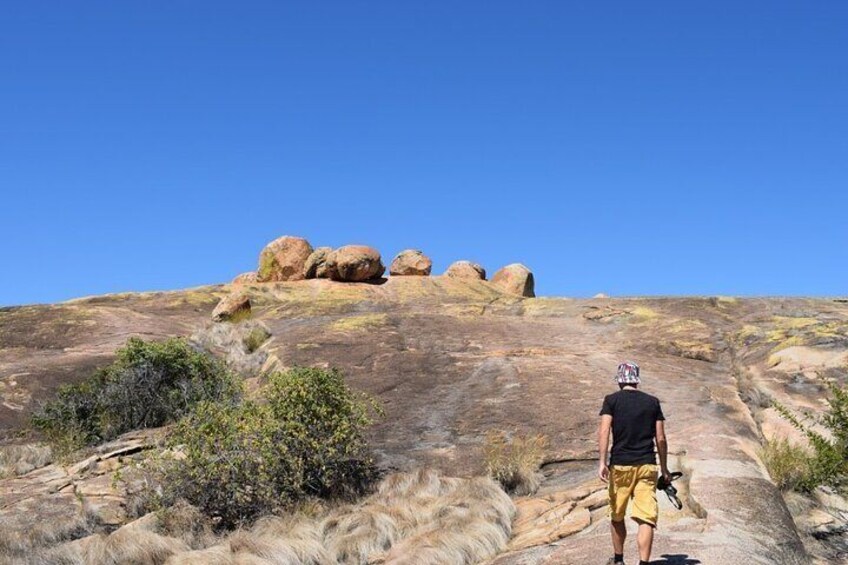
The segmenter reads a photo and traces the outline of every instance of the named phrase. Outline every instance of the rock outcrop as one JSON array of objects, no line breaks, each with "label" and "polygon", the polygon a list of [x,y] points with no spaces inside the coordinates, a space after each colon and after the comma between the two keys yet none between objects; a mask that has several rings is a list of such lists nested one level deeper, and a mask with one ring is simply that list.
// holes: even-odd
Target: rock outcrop
[{"label": "rock outcrop", "polygon": [[222,299],[212,312],[212,319],[217,322],[226,321],[239,317],[249,315],[251,311],[251,302],[249,298],[246,294],[239,292],[235,292]]},{"label": "rock outcrop", "polygon": [[363,282],[380,278],[385,271],[380,254],[376,249],[362,245],[348,245],[330,252],[326,262],[327,272],[331,280],[347,282]]},{"label": "rock outcrop", "polygon": [[451,278],[477,280],[486,280],[486,270],[480,265],[471,261],[461,260],[453,263],[448,267],[443,275]]},{"label": "rock outcrop", "polygon": [[304,276],[307,279],[322,278],[328,278],[327,265],[327,259],[332,251],[332,247],[318,247],[310,254],[305,263],[304,268]]},{"label": "rock outcrop", "polygon": [[508,293],[525,297],[535,297],[534,284],[534,277],[532,273],[528,268],[521,264],[515,263],[506,266],[496,272],[491,281],[493,285]]},{"label": "rock outcrop", "polygon": [[401,251],[393,260],[390,266],[390,275],[395,276],[426,276],[430,275],[432,268],[432,260],[419,250],[410,250]]},{"label": "rock outcrop", "polygon": [[[382,467],[403,469],[434,468],[463,478],[482,473],[484,433],[491,429],[548,436],[541,490],[530,498],[514,497],[518,509],[510,552],[495,558],[494,564],[545,563],[551,565],[592,562],[609,551],[608,523],[595,471],[597,415],[602,397],[615,389],[611,377],[619,361],[632,358],[643,367],[643,388],[663,401],[674,469],[686,473],[677,483],[685,509],[678,511],[660,496],[660,532],[655,542],[656,559],[682,563],[839,563],[848,507],[840,493],[821,490],[787,505],[759,458],[763,442],[780,431],[763,425],[771,398],[795,410],[821,411],[829,382],[844,383],[848,332],[848,303],[806,298],[698,298],[523,299],[492,284],[453,284],[440,277],[396,277],[381,285],[335,283],[324,279],[256,286],[253,317],[273,334],[260,348],[282,366],[338,366],[351,388],[378,397],[386,412],[368,432]],[[211,312],[230,287],[212,286],[183,291],[97,296],[58,304],[0,308],[0,437],[15,442],[32,409],[53,395],[60,384],[75,382],[107,363],[130,335],[154,339],[187,335],[208,324]],[[0,481],[0,511],[5,517],[38,515],[40,523],[64,524],[81,511],[75,489],[105,522],[118,526],[125,519],[112,502],[112,459],[104,453],[92,474],[52,468]],[[5,521],[0,531],[19,530],[28,536],[32,526]],[[801,539],[818,560],[807,558]]]},{"label": "rock outcrop", "polygon": [[273,282],[301,280],[305,277],[304,268],[306,262],[313,250],[308,241],[300,237],[284,236],[269,243],[262,251],[260,255],[257,276],[257,282]]}]

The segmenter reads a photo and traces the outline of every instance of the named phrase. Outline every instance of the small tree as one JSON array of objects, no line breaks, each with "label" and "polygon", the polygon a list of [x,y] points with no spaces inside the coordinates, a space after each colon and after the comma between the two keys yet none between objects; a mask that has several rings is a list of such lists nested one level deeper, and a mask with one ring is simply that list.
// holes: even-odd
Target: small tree
[{"label": "small tree", "polygon": [[799,417],[781,404],[775,401],[774,406],[778,412],[794,426],[805,434],[813,450],[813,456],[810,462],[808,479],[798,486],[798,490],[809,491],[824,484],[838,487],[844,485],[848,474],[848,389],[840,387],[834,383],[828,383],[830,395],[827,400],[828,408],[823,416],[817,420],[830,433],[828,437],[812,428],[808,423],[813,416]]}]

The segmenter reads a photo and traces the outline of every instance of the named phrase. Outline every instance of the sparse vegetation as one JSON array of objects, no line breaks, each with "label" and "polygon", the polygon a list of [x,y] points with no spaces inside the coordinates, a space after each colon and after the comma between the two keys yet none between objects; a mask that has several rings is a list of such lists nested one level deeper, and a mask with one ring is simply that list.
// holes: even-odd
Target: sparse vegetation
[{"label": "sparse vegetation", "polygon": [[60,387],[55,399],[41,406],[32,416],[32,423],[62,453],[87,445],[95,445],[131,430],[159,426],[179,418],[198,402],[232,400],[240,395],[240,387],[236,378],[223,364],[210,355],[197,351],[181,338],[157,342],[131,338],[124,347],[117,351],[117,358],[113,363],[81,382]]},{"label": "sparse vegetation", "polygon": [[251,328],[242,341],[247,353],[253,353],[266,341],[271,337],[271,333],[263,326],[258,325]]},{"label": "sparse vegetation", "polygon": [[528,495],[537,491],[541,483],[539,469],[544,459],[544,454],[548,444],[547,438],[541,435],[519,436],[510,437],[501,432],[489,432],[486,437],[484,445],[484,456],[487,474],[502,485],[506,491],[519,495]]},{"label": "sparse vegetation", "polygon": [[360,315],[343,317],[330,324],[329,327],[332,330],[342,332],[359,331],[379,326],[385,324],[387,318],[386,314],[364,314]]},{"label": "sparse vegetation", "polygon": [[363,493],[375,476],[374,465],[368,453],[364,432],[376,407],[371,400],[355,393],[346,386],[340,373],[334,370],[299,368],[282,373],[271,374],[264,392],[265,404],[248,399],[239,404],[201,402],[175,426],[169,444],[180,455],[158,461],[164,501],[181,496],[218,520],[219,527],[230,528],[247,523],[265,513],[277,511],[310,496],[334,498]]},{"label": "sparse vegetation", "polygon": [[190,341],[196,344],[201,348],[222,358],[230,369],[245,378],[259,375],[268,356],[266,352],[259,350],[260,346],[270,338],[271,334],[267,327],[260,321],[250,320],[237,323],[232,322],[222,323],[216,323],[197,331],[191,336]]},{"label": "sparse vegetation", "polygon": [[766,442],[760,452],[760,456],[769,473],[772,480],[781,490],[809,490],[811,479],[811,454],[802,446],[792,443],[788,439],[783,438]]},{"label": "sparse vegetation", "polygon": [[[828,408],[822,416],[814,420],[812,415],[799,416],[775,401],[774,406],[781,415],[806,435],[812,449],[807,479],[797,486],[797,490],[809,491],[820,485],[828,485],[837,487],[844,486],[848,478],[848,389],[833,383],[828,383],[830,394],[827,400]],[[827,434],[819,432],[810,425],[810,421],[816,421],[826,430]]]}]

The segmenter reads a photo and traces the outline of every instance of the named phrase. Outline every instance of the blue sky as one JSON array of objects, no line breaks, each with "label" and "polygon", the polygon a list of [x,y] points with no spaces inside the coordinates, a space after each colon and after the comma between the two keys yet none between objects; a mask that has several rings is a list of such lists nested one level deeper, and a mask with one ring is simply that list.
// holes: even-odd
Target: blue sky
[{"label": "blue sky", "polygon": [[366,2],[353,0],[312,2],[66,2],[2,2],[0,8],[0,188],[2,195],[0,304],[46,302],[106,292],[179,288],[226,281],[253,266],[264,243],[284,233],[306,236],[315,246],[364,243],[376,246],[387,260],[403,248],[420,248],[432,256],[436,273],[458,258],[480,261],[489,271],[518,260],[535,271],[539,294],[569,296],[669,294],[832,295],[848,293],[848,221],[848,2]]}]

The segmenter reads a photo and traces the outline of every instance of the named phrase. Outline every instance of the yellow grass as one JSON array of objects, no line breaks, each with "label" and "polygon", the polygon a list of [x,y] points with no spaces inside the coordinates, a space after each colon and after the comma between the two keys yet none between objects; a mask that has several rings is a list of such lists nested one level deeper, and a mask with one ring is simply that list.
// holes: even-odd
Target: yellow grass
[{"label": "yellow grass", "polygon": [[383,325],[386,321],[388,315],[381,313],[375,313],[344,317],[329,324],[328,329],[340,332],[347,332],[358,331],[372,328]]}]

